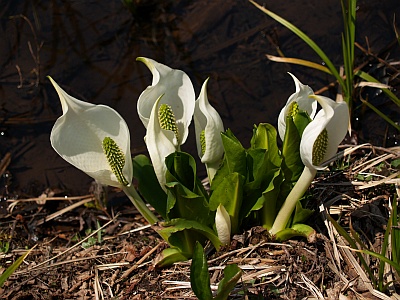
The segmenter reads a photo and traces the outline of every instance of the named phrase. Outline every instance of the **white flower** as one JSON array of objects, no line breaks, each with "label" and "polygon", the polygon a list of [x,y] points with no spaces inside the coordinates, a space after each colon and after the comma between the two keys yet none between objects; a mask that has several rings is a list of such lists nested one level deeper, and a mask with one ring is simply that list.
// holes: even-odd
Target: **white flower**
[{"label": "white flower", "polygon": [[209,103],[206,90],[208,79],[203,84],[198,100],[197,98],[195,105],[194,118],[197,148],[199,156],[201,159],[202,163],[205,163],[209,172],[209,176],[210,182],[218,168],[224,152],[221,134],[224,130],[223,123],[217,111]]},{"label": "white flower", "polygon": [[320,170],[324,168],[321,164],[331,158],[336,154],[338,146],[345,137],[349,123],[349,110],[346,102],[336,102],[326,97],[313,95],[312,97],[318,101],[322,108],[304,130],[300,144],[300,155],[305,166],[311,169]]},{"label": "white flower", "polygon": [[224,206],[220,203],[219,205],[216,212],[215,221],[216,228],[218,236],[220,240],[223,245],[226,245],[230,243],[231,227],[231,222],[230,217]]},{"label": "white flower", "polygon": [[157,99],[161,96],[160,104],[165,104],[169,105],[175,118],[177,133],[173,138],[173,143],[178,150],[180,145],[184,144],[188,135],[188,128],[191,122],[193,116],[195,104],[195,92],[191,81],[187,74],[180,70],[172,69],[149,58],[140,57],[136,59],[142,61],[150,70],[153,76],[152,85],[147,87],[141,94],[137,103],[137,108],[140,119],[147,129],[149,122],[151,112]]},{"label": "white flower", "polygon": [[[317,103],[314,99],[309,97],[309,96],[314,94],[312,89],[308,86],[302,84],[293,74],[289,73],[292,77],[295,83],[296,89],[295,93],[290,96],[286,104],[281,111],[278,118],[278,128],[279,136],[283,142],[285,134],[286,126],[286,118],[289,114],[293,113],[292,110],[299,109],[305,111],[309,114],[310,118],[313,119],[315,115],[317,107]],[[293,106],[296,105],[296,107]]]},{"label": "white flower", "polygon": [[163,97],[164,96],[160,96],[154,104],[151,112],[149,121],[147,129],[146,144],[149,154],[151,160],[158,180],[162,188],[166,191],[165,184],[166,182],[165,173],[167,169],[165,163],[165,158],[170,154],[176,151],[173,139],[175,135],[174,131],[170,130],[163,129],[160,124],[159,117],[160,102]]},{"label": "white flower", "polygon": [[296,206],[296,204],[311,184],[318,170],[324,169],[323,163],[333,157],[337,151],[338,146],[345,136],[349,125],[349,110],[346,102],[336,102],[326,97],[313,95],[311,97],[318,101],[322,108],[316,115],[312,121],[307,125],[303,132],[300,144],[300,154],[302,161],[305,166],[301,175],[280,209],[271,229],[269,233],[274,234],[286,228],[288,222]]},{"label": "white flower", "polygon": [[109,107],[104,105],[96,105],[79,100],[67,94],[53,79],[49,77],[59,96],[61,102],[63,114],[57,120],[53,127],[50,137],[51,145],[62,158],[87,174],[102,184],[118,187],[127,186],[131,184],[133,173],[130,149],[130,136],[128,127],[125,121],[116,111]]}]

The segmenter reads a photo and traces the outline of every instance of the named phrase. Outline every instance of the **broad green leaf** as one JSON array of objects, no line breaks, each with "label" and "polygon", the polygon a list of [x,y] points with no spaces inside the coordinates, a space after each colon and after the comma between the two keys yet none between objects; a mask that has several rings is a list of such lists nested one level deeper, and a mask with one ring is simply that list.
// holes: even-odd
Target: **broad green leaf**
[{"label": "broad green leaf", "polygon": [[220,203],[224,206],[228,213],[231,217],[231,228],[233,234],[238,232],[241,221],[240,217],[241,213],[241,209],[243,198],[243,188],[245,177],[238,173],[235,172],[226,176],[213,192],[210,198],[209,202],[210,210],[215,211]]},{"label": "broad green leaf", "polygon": [[217,296],[213,299],[216,300],[226,300],[228,297],[231,291],[232,291],[242,275],[242,270],[235,264],[229,264],[231,265],[227,265],[224,269],[224,278],[219,282],[218,287]]},{"label": "broad green leaf", "polygon": [[236,172],[244,176],[248,175],[247,174],[246,159],[246,152],[241,144],[229,129],[224,133],[222,133],[222,137],[225,153],[224,159],[225,159],[230,172],[231,173]]},{"label": "broad green leaf", "polygon": [[299,200],[297,204],[296,203],[296,208],[294,213],[293,222],[292,220],[293,225],[292,227],[296,224],[303,223],[315,212],[312,210],[303,208],[301,203]]},{"label": "broad green leaf", "polygon": [[276,214],[277,216],[278,197],[280,193],[280,187],[283,179],[282,170],[278,169],[273,173],[273,178],[270,182],[268,186],[257,201],[255,205],[253,206],[252,210],[258,210],[262,208],[261,213],[260,211],[262,226],[269,230],[272,226],[275,220]]},{"label": "broad green leaf", "polygon": [[18,258],[12,265],[5,270],[3,274],[0,275],[0,287],[2,287],[5,282],[16,270],[22,263],[29,254],[36,246],[35,246],[29,250]]},{"label": "broad green leaf", "polygon": [[284,172],[286,182],[291,185],[293,183],[297,181],[303,170],[304,166],[301,159],[300,154],[300,147],[301,135],[292,117],[288,116],[286,119],[286,126],[285,137],[283,142],[282,151],[282,155],[283,159],[282,166],[283,174]]},{"label": "broad green leaf", "polygon": [[193,291],[199,300],[209,300],[213,299],[212,292],[210,286],[210,279],[208,270],[208,266],[206,257],[204,253],[204,250],[201,244],[197,242],[195,246],[190,269],[190,277],[191,287]]},{"label": "broad green leaf", "polygon": [[300,138],[302,135],[304,130],[308,124],[312,121],[310,117],[306,111],[301,111],[301,110],[293,117],[293,121],[298,131]]},{"label": "broad green leaf", "polygon": [[166,177],[166,182],[175,182],[173,181],[179,182],[184,186],[193,192],[196,182],[196,171],[197,173],[196,163],[194,159],[190,154],[183,152],[174,152],[165,158],[165,163],[167,168]]},{"label": "broad green leaf", "polygon": [[275,128],[271,125],[267,123],[262,123],[257,126],[254,126],[252,139],[251,140],[251,149],[264,149],[268,150],[270,160],[273,164],[278,165],[280,164],[280,159],[279,150],[277,144],[277,132]]},{"label": "broad green leaf", "polygon": [[138,183],[138,189],[141,194],[150,205],[165,219],[166,217],[167,200],[167,196],[159,184],[159,183],[150,160],[147,156],[141,154],[134,157],[132,161],[133,163],[133,177],[137,179]]},{"label": "broad green leaf", "polygon": [[173,264],[177,262],[184,261],[186,261],[191,258],[186,256],[177,248],[165,248],[157,258],[156,265],[156,266],[161,268],[170,266]]},{"label": "broad green leaf", "polygon": [[167,215],[168,219],[181,218],[189,220],[193,220],[205,225],[210,225],[213,221],[214,213],[211,212],[207,200],[203,195],[199,195],[192,192],[184,186],[178,182],[167,182],[166,186],[168,190],[167,209]]},{"label": "broad green leaf", "polygon": [[304,237],[308,239],[309,241],[313,241],[315,238],[315,230],[311,227],[307,225],[303,224],[296,224],[291,227],[292,228],[287,228],[276,233],[275,238],[279,241],[285,241],[293,237]]},{"label": "broad green leaf", "polygon": [[258,198],[265,189],[266,189],[273,177],[273,174],[279,169],[281,161],[279,156],[273,161],[271,160],[270,151],[263,149],[248,149],[247,153],[249,173],[248,178],[246,184],[246,191],[254,191],[258,189]]},{"label": "broad green leaf", "polygon": [[[218,238],[218,237],[212,229],[195,221],[191,220],[180,219],[174,219],[168,222],[166,222],[160,225],[164,226],[159,230],[161,235],[168,240],[169,244],[175,247],[182,249],[187,248],[184,244],[185,241],[182,241],[178,239],[174,239],[173,236],[175,233],[180,232],[187,230],[190,232],[195,233],[201,234],[211,242],[218,251],[221,246],[221,243]],[[192,246],[194,248],[194,242]]]},{"label": "broad green leaf", "polygon": [[166,162],[167,170],[165,178],[166,178],[167,196],[168,194],[166,213],[168,219],[181,218],[189,220],[194,220],[206,225],[213,223],[213,213],[211,213],[208,207],[208,196],[203,186],[196,176],[196,163],[192,156],[183,152],[174,152],[166,158]]}]

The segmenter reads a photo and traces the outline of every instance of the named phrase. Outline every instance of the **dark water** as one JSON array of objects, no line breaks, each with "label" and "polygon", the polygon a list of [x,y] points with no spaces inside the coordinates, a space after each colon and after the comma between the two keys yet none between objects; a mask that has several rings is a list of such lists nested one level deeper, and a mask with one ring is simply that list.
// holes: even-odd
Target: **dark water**
[{"label": "dark water", "polygon": [[[293,34],[266,16],[247,1],[138,1],[137,9],[133,14],[119,1],[3,1],[0,6],[1,18],[0,39],[0,153],[2,158],[7,152],[12,152],[12,159],[8,169],[12,177],[10,191],[37,197],[46,187],[58,187],[75,193],[86,193],[91,179],[65,162],[52,150],[49,140],[50,131],[61,110],[58,98],[46,77],[50,74],[70,95],[97,104],[107,104],[121,113],[130,127],[133,153],[145,153],[143,138],[145,131],[136,113],[136,102],[141,91],[151,83],[151,74],[145,66],[134,59],[139,56],[145,56],[189,73],[198,95],[203,80],[210,76],[208,93],[210,100],[222,116],[226,128],[231,128],[244,145],[248,145],[253,124],[268,122],[276,125],[277,114],[295,88],[286,72],[290,71],[316,91],[333,80],[329,75],[300,67],[270,62],[265,57],[266,53],[277,55],[276,46],[288,57],[296,57],[321,62],[319,58]],[[270,9],[291,21],[312,37],[338,66],[342,63],[340,42],[342,30],[340,0],[293,0],[289,1],[264,1]],[[372,52],[378,53],[394,41],[393,17],[400,18],[399,0],[371,1],[358,2],[357,41],[367,49],[366,36]],[[392,144],[397,140],[396,132],[372,113],[358,109],[359,122],[355,126],[359,132],[360,142],[368,141],[381,145],[387,143],[386,132]],[[399,111],[384,97],[374,97],[377,105],[395,120],[399,120]],[[385,52],[386,58],[394,62],[400,60],[398,44]],[[192,135],[183,148],[196,155],[192,129]],[[370,68],[375,68],[382,78],[388,78],[386,68],[379,68],[372,60]],[[365,61],[365,56],[359,50],[356,56]],[[335,90],[331,90],[326,95],[334,97]],[[8,194],[2,183],[2,195]]]}]

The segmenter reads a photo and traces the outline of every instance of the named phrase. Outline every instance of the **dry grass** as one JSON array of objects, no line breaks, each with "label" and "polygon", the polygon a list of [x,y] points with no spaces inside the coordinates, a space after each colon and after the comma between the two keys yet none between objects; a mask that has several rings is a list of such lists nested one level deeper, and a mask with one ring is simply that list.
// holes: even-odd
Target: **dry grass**
[{"label": "dry grass", "polygon": [[[169,268],[158,269],[153,266],[156,256],[167,246],[133,209],[129,204],[111,208],[107,212],[84,205],[94,200],[93,195],[78,197],[57,197],[51,195],[30,199],[8,200],[8,213],[1,218],[2,244],[9,243],[11,250],[1,255],[3,272],[28,247],[38,244],[22,265],[5,284],[0,292],[3,299],[197,299],[190,288],[190,262],[179,263]],[[353,252],[324,215],[328,212],[345,227],[352,225],[373,251],[380,251],[383,234],[389,213],[389,202],[396,192],[398,170],[390,164],[399,157],[399,150],[374,147],[369,144],[355,147],[345,147],[341,161],[345,165],[330,172],[323,172],[316,179],[310,191],[308,206],[318,211],[309,223],[318,231],[315,241],[293,240],[283,243],[277,243],[271,240],[263,228],[255,227],[233,237],[231,244],[218,253],[210,251],[208,258],[212,289],[216,289],[225,265],[235,263],[243,270],[243,276],[231,294],[231,299],[398,299],[399,284],[395,273],[387,266],[385,276],[387,282],[393,280],[387,295],[374,290],[370,280]],[[377,272],[379,262],[371,257],[365,257],[371,268]],[[82,236],[87,228],[93,229],[77,241],[73,239],[78,231]],[[360,175],[369,176],[370,181],[359,181]],[[50,203],[57,203],[56,211],[52,212]],[[104,225],[96,229],[97,222]]]}]

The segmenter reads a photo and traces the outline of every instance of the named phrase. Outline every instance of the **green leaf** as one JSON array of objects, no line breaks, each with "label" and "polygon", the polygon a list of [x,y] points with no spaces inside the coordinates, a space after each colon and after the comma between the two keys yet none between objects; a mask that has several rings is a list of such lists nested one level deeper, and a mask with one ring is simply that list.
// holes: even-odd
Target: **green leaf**
[{"label": "green leaf", "polygon": [[22,263],[29,254],[36,246],[35,246],[29,250],[18,258],[12,265],[5,270],[3,274],[1,274],[0,279],[0,287],[2,287],[7,279],[11,276]]},{"label": "green leaf", "polygon": [[398,168],[400,165],[400,159],[396,159],[392,161],[391,161],[390,165],[395,168]]},{"label": "green leaf", "polygon": [[282,166],[283,174],[284,172],[286,182],[290,185],[296,182],[301,174],[304,168],[300,155],[300,146],[301,136],[302,132],[298,132],[304,130],[304,118],[296,117],[299,121],[300,128],[298,129],[292,117],[287,115],[286,122],[286,128],[285,135],[282,148],[282,155],[283,159]]},{"label": "green leaf", "polygon": [[133,176],[137,179],[138,183],[138,189],[141,194],[150,205],[165,219],[166,217],[167,200],[167,196],[159,184],[158,180],[155,174],[154,169],[149,158],[142,154],[134,157],[132,161],[133,165]]},{"label": "green leaf", "polygon": [[190,154],[183,152],[175,152],[168,155],[165,159],[165,163],[167,168],[166,177],[166,182],[175,182],[173,181],[179,182],[189,190],[193,191],[196,184],[196,163],[194,159]]},{"label": "green leaf", "polygon": [[[375,252],[369,250],[363,249],[365,250],[359,250],[360,252],[373,256],[386,263],[390,265],[399,273],[400,273],[400,264],[391,260],[384,256]],[[352,250],[354,250],[353,248]]]},{"label": "green leaf", "polygon": [[210,286],[210,279],[208,269],[207,260],[203,248],[201,244],[197,242],[195,246],[190,269],[190,277],[191,287],[193,291],[199,300],[209,300],[213,299],[212,292]]},{"label": "green leaf", "polygon": [[232,233],[237,233],[241,222],[240,214],[241,216],[241,209],[243,198],[243,188],[245,177],[240,174],[235,172],[229,175],[227,175],[224,179],[213,192],[210,198],[209,206],[212,211],[216,210],[220,203],[223,205],[231,217],[231,229]]},{"label": "green leaf", "polygon": [[209,225],[213,223],[214,215],[210,210],[208,202],[204,195],[199,195],[192,192],[184,186],[178,182],[167,182],[166,186],[168,190],[167,209],[167,215],[168,219],[182,218],[189,220],[193,220],[205,225]]},{"label": "green leaf", "polygon": [[[170,245],[179,249],[187,249],[184,241],[173,237],[174,234],[180,232],[187,231],[193,235],[197,233],[203,236],[211,242],[218,251],[221,246],[221,243],[218,237],[212,229],[204,225],[192,220],[187,220],[178,218],[167,222],[162,223],[163,228],[158,231],[162,234],[167,240]],[[193,252],[193,248],[190,253],[190,257]],[[194,244],[191,246],[194,247]],[[181,251],[185,253],[187,252]]]},{"label": "green leaf", "polygon": [[214,190],[224,179],[226,175],[231,174],[236,172],[246,177],[247,175],[247,170],[246,151],[241,144],[229,129],[225,133],[221,133],[224,149],[224,157],[222,165],[216,174],[212,182],[211,189]]},{"label": "green leaf", "polygon": [[314,240],[315,238],[315,230],[311,227],[307,225],[303,224],[296,224],[291,227],[292,228],[287,228],[278,232],[277,232],[275,236],[278,241],[285,241],[293,237],[303,237],[307,238],[310,242]]},{"label": "green leaf", "polygon": [[187,261],[191,258],[186,256],[177,248],[167,248],[166,250],[165,248],[157,258],[156,266],[160,268],[168,267],[177,262],[183,261]]},{"label": "green leaf", "polygon": [[305,222],[314,212],[313,210],[303,208],[301,203],[299,200],[296,205],[296,207],[292,223],[293,223],[293,225]]},{"label": "green leaf", "polygon": [[168,219],[181,218],[189,220],[193,220],[206,225],[212,224],[214,215],[210,210],[208,206],[208,195],[200,181],[196,175],[196,164],[194,158],[189,154],[182,152],[175,152],[168,156],[165,161],[167,168],[166,175],[167,199],[166,214]]},{"label": "green leaf", "polygon": [[276,165],[280,164],[280,160],[279,150],[277,144],[277,132],[275,128],[271,125],[267,123],[261,123],[257,126],[254,126],[252,139],[251,140],[251,149],[264,149],[268,150],[269,156],[270,161]]},{"label": "green leaf", "polygon": [[377,108],[374,105],[367,101],[363,100],[361,100],[362,103],[366,105],[371,109],[378,115],[388,123],[398,130],[399,131],[400,131],[400,127],[397,123],[392,120]]},{"label": "green leaf", "polygon": [[218,300],[223,300],[227,299],[231,291],[232,291],[242,275],[242,270],[235,264],[229,264],[231,265],[227,265],[224,269],[224,278],[219,282],[218,287],[217,296],[213,299]]},{"label": "green leaf", "polygon": [[267,229],[271,229],[276,217],[277,213],[277,206],[281,205],[278,201],[278,197],[280,193],[280,188],[283,178],[281,170],[277,169],[274,174],[273,178],[270,182],[268,186],[262,194],[262,195],[252,209],[253,210],[258,210],[262,208],[261,214],[261,218],[262,226]]}]

